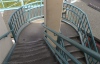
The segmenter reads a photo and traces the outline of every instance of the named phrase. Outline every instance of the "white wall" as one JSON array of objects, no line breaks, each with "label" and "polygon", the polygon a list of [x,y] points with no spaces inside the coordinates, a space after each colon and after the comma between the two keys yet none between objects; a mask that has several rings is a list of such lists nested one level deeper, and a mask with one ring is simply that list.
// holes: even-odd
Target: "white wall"
[{"label": "white wall", "polygon": [[[13,44],[9,35],[8,37],[4,38],[1,40],[0,41],[0,64],[2,64],[3,61],[11,48]],[[1,14],[0,12],[0,37],[7,32],[8,32],[7,28]]]}]

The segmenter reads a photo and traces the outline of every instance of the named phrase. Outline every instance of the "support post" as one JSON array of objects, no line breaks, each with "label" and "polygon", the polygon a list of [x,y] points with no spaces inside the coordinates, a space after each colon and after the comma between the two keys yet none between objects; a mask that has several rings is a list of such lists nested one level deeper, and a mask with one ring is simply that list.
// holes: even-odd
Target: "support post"
[{"label": "support post", "polygon": [[[63,3],[63,0],[44,0],[44,19],[46,26],[47,26],[52,29],[56,31],[56,32],[60,32],[60,26],[62,13],[62,9],[63,5],[62,7]],[[46,32],[55,40],[57,40],[57,36],[53,36],[55,35],[48,31]],[[51,44],[55,47],[57,46],[55,45],[54,45],[51,41]],[[50,40],[49,39],[49,41],[50,41]]]}]

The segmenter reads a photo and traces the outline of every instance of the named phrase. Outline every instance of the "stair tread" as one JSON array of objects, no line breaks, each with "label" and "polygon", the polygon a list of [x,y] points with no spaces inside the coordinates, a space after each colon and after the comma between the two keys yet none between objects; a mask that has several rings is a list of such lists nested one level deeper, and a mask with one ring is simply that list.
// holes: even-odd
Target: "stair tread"
[{"label": "stair tread", "polygon": [[42,46],[46,46],[45,45],[41,43],[42,44],[35,45],[31,45],[19,46],[21,47],[17,46],[16,46],[15,50],[24,50],[34,48]]},{"label": "stair tread", "polygon": [[12,56],[11,59],[15,59],[21,57],[27,57],[36,55],[49,52],[46,48],[45,50],[40,51],[36,53],[32,52],[31,53],[29,52],[26,54],[17,54]]},{"label": "stair tread", "polygon": [[79,49],[74,46],[70,45],[71,46],[67,46],[65,47],[67,51],[71,52],[80,51]]},{"label": "stair tread", "polygon": [[75,57],[78,58],[81,57],[79,58],[83,57],[82,58],[84,57],[84,53],[80,52],[82,51],[76,51],[78,52],[74,52],[70,53]]},{"label": "stair tread", "polygon": [[[73,40],[79,43],[81,43],[79,39],[77,38],[73,38],[75,37],[71,38]],[[64,45],[67,46],[71,45],[71,44],[64,40]]]},{"label": "stair tread", "polygon": [[45,43],[44,42],[43,40],[39,41],[35,41],[34,43],[34,41],[23,43],[17,43],[18,46],[28,45],[31,44],[36,45],[41,43]]},{"label": "stair tread", "polygon": [[15,49],[13,53],[15,54],[18,53],[22,53],[33,52],[39,51],[44,49],[48,47],[45,46],[42,46],[34,49],[24,50],[26,51],[22,50],[15,51]]},{"label": "stair tread", "polygon": [[[45,55],[45,57],[41,57],[37,59],[33,60],[34,59],[28,60],[23,61],[25,60],[22,61],[10,61],[10,63],[14,63],[12,62],[16,63],[25,64],[51,64],[52,63],[53,64],[55,62],[53,60],[50,56],[46,55],[48,56]],[[44,60],[45,60],[45,61],[44,62]]]},{"label": "stair tread", "polygon": [[[27,44],[25,43],[25,45],[23,45],[24,43],[23,44],[21,43],[21,46],[16,46],[16,47],[10,59],[9,62],[8,62],[9,64],[59,64],[54,60],[53,56],[46,45],[47,45],[42,42],[42,43],[38,43],[34,45],[34,44],[33,45],[30,45],[30,43],[28,43]],[[23,46],[27,46],[27,47],[23,47]],[[22,47],[18,49],[18,47]],[[20,45],[20,44],[17,44],[17,45]],[[43,43],[43,44],[42,43]],[[28,46],[27,45],[28,45]],[[33,46],[33,47],[32,46]]]},{"label": "stair tread", "polygon": [[[78,59],[82,64],[86,64],[85,57],[84,58],[80,58]],[[73,61],[69,61],[68,60],[69,64],[74,64],[74,62]]]},{"label": "stair tread", "polygon": [[[80,59],[85,57],[83,53],[80,51],[76,51],[78,52],[73,52],[71,53],[75,58]],[[71,61],[71,59],[68,59],[68,61]]]}]

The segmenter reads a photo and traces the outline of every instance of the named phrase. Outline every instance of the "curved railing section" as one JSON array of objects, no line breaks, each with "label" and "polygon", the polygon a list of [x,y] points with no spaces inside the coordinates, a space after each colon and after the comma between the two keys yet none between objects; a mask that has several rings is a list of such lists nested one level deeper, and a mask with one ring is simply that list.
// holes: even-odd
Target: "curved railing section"
[{"label": "curved railing section", "polygon": [[[83,64],[79,62],[81,61],[79,61],[66,50],[64,46],[66,46],[64,44],[66,43],[62,41],[61,40],[65,40],[66,41],[72,45],[76,47],[85,53],[90,56],[91,59],[88,61],[92,61],[92,62],[88,64],[99,64],[97,63],[100,62],[100,54],[82,45],[71,39],[70,38],[63,35],[51,29],[44,24],[42,24],[43,26],[46,30],[47,31],[44,31],[45,36],[44,39],[49,47],[55,55],[58,60],[59,60],[60,64],[69,64],[68,61],[68,59],[70,59],[76,64]],[[57,36],[60,40],[61,39],[60,41],[57,41],[52,38],[47,32],[48,31],[49,31],[53,34],[55,35],[53,36]],[[56,46],[56,48],[51,45],[50,43],[52,40],[52,44],[53,42]],[[92,57],[95,61],[95,63],[93,62]]]},{"label": "curved railing section", "polygon": [[[66,3],[65,5],[64,3],[64,8],[63,9],[64,11],[62,15],[63,20],[62,21],[69,24],[76,29],[80,36],[81,42],[81,44],[97,52],[98,52],[94,38],[92,34],[92,33],[89,22],[87,16],[83,11],[71,4]],[[91,62],[96,63],[96,62],[92,57],[92,61],[90,61],[90,56],[85,54],[85,55],[87,58],[85,59],[87,59],[89,64],[91,64]]]},{"label": "curved railing section", "polygon": [[33,20],[40,17],[43,17],[43,5],[42,1],[37,1],[32,3],[31,3],[21,7],[13,13],[11,17],[10,18],[9,23],[8,21],[9,26],[12,31],[13,36],[16,41],[17,34],[20,28],[21,27],[26,23],[28,23]]},{"label": "curved railing section", "polygon": [[[81,46],[85,47],[81,49],[83,52],[86,52],[84,53],[87,61],[87,63],[91,64],[91,63],[97,64],[98,62],[97,60],[98,60],[98,58],[100,59],[99,57],[97,57],[95,54],[99,55],[96,52],[98,52],[93,35],[92,35],[92,32],[89,23],[88,19],[86,15],[82,10],[80,10],[80,9],[70,4],[64,3],[64,11],[66,11],[63,13],[62,18],[63,18],[63,22],[70,24],[72,26],[77,30],[78,33],[79,33],[82,44],[82,45],[77,44],[77,42],[73,42],[76,43],[76,45],[75,45],[77,48],[81,48],[81,47],[78,47],[78,45]],[[42,1],[36,1],[36,2],[31,3],[21,7],[12,14],[12,16],[10,17],[10,19],[8,23],[11,30],[12,30],[12,34],[15,40],[15,42],[17,38],[16,38],[18,35],[17,35],[21,27],[24,26],[26,23],[30,23],[31,21],[43,17],[44,14],[43,14],[43,8],[44,6]],[[63,51],[65,55],[65,54],[70,57],[71,60],[72,58],[73,62],[75,62],[76,64],[80,64],[80,62],[77,61],[75,58],[73,59],[73,56],[68,53],[67,53],[63,50],[63,48],[60,48],[61,51]],[[64,62],[68,62],[65,60],[66,58],[65,59],[61,56],[61,59],[64,59],[62,61],[64,61]],[[61,38],[67,40],[65,39],[66,37],[65,38],[58,35]],[[59,58],[58,59],[60,62],[61,60]],[[91,52],[91,48],[92,50],[95,50]],[[69,40],[67,39],[70,43],[71,41],[69,41],[70,39]],[[60,54],[57,51],[58,55]],[[56,33],[53,32],[55,35]],[[47,34],[44,35],[48,36]],[[85,48],[85,51],[84,51],[84,48]],[[88,49],[87,51],[86,49]],[[96,51],[95,53],[94,51]],[[91,52],[90,54],[89,52]],[[87,47],[89,47],[87,48]],[[91,54],[92,53],[92,55]],[[92,56],[92,55],[94,55]],[[77,63],[77,62],[79,62]],[[45,27],[46,28],[46,27]],[[50,38],[49,38],[50,39]],[[74,44],[73,44],[74,45]],[[58,46],[59,47],[59,46]],[[89,48],[89,49],[88,48]],[[53,50],[54,51],[54,50]],[[55,50],[56,51],[56,50]],[[90,51],[89,50],[90,50]],[[89,52],[88,51],[89,51]],[[55,54],[55,53],[54,53]],[[96,57],[95,57],[96,56]],[[97,58],[96,57],[97,57]],[[100,61],[100,60],[99,61]]]}]

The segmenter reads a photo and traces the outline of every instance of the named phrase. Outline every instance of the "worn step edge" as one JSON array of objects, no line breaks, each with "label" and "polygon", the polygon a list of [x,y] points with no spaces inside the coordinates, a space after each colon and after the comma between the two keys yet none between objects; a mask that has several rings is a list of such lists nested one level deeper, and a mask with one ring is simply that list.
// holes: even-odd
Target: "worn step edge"
[{"label": "worn step edge", "polygon": [[[74,57],[78,59],[77,60],[85,58],[86,57]],[[73,60],[69,59],[68,58],[68,62]]]},{"label": "worn step edge", "polygon": [[16,47],[15,50],[19,50],[30,49],[42,46],[46,45],[44,44],[40,44],[36,45],[32,45],[28,46]]},{"label": "worn step edge", "polygon": [[17,46],[22,46],[32,44],[32,45],[36,45],[41,43],[45,44],[44,43],[43,39],[42,41],[34,42],[26,43],[28,42],[24,43],[17,43]]},{"label": "worn step edge", "polygon": [[24,53],[22,52],[26,53],[25,52],[37,51],[48,47],[44,46],[43,46],[35,49],[33,49],[26,51],[28,50],[24,51],[15,51],[12,53]]},{"label": "worn step edge", "polygon": [[34,56],[45,53],[45,54],[48,53],[48,54],[51,53],[47,50],[45,50],[38,52],[38,53],[26,55],[22,54],[24,55],[14,55],[11,57],[11,61],[14,60],[19,57],[27,57]]},{"label": "worn step edge", "polygon": [[[32,61],[37,61],[41,59],[42,61],[43,58],[50,57],[51,58],[50,54],[46,54],[44,55],[40,55],[43,57],[39,57],[35,58],[33,56],[34,60],[32,58]],[[28,58],[24,58],[22,59],[17,60],[17,62],[21,62],[19,61],[25,62],[25,60],[23,60]],[[29,57],[27,61],[26,59],[26,62],[30,62],[30,61]]]}]

